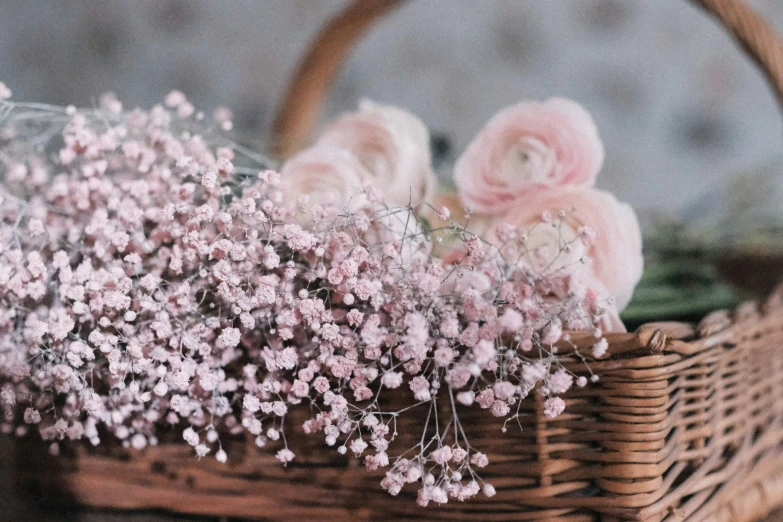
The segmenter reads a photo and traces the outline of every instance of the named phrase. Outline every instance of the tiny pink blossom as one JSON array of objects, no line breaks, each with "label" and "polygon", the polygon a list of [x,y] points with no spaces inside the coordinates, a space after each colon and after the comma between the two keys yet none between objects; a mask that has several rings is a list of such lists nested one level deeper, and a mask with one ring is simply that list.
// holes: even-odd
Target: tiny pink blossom
[{"label": "tiny pink blossom", "polygon": [[281,463],[286,464],[291,461],[295,458],[295,454],[291,451],[286,448],[277,452],[276,457]]},{"label": "tiny pink blossom", "polygon": [[217,172],[212,170],[208,170],[210,171],[205,172],[201,179],[201,183],[206,189],[210,190],[216,187],[217,181]]},{"label": "tiny pink blossom", "polygon": [[592,353],[595,358],[599,358],[603,357],[606,353],[608,349],[608,341],[604,338],[603,338],[593,345],[592,349]]},{"label": "tiny pink blossom", "polygon": [[30,424],[37,424],[41,422],[41,415],[36,409],[32,408],[27,408],[24,413],[24,419],[25,423]]},{"label": "tiny pink blossom", "polygon": [[565,407],[565,402],[561,398],[557,397],[551,397],[545,401],[545,407],[544,412],[546,416],[550,418],[554,418],[560,415],[564,411]]},{"label": "tiny pink blossom", "polygon": [[28,225],[28,229],[30,233],[33,237],[36,237],[44,234],[45,230],[42,221],[38,219],[31,219]]},{"label": "tiny pink blossom", "polygon": [[260,401],[257,397],[252,395],[245,395],[243,402],[243,407],[247,410],[252,413],[258,412],[261,406]]},{"label": "tiny pink blossom", "polygon": [[224,345],[230,347],[234,347],[238,345],[240,341],[241,335],[239,329],[235,328],[226,328],[220,333],[219,339]]},{"label": "tiny pink blossom", "polygon": [[350,443],[350,447],[353,452],[357,455],[361,455],[368,446],[366,442],[359,438],[360,439],[355,439]]},{"label": "tiny pink blossom", "polygon": [[510,408],[507,402],[498,400],[493,402],[490,410],[493,415],[497,417],[502,417],[506,416],[510,412]]},{"label": "tiny pink blossom", "polygon": [[472,464],[480,468],[486,467],[489,462],[487,456],[483,453],[477,452],[472,455],[470,460]]}]

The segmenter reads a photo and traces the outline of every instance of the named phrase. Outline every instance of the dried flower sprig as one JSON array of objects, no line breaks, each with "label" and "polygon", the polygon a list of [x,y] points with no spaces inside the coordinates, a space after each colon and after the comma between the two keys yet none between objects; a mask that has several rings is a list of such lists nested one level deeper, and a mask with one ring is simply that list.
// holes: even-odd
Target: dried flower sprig
[{"label": "dried flower sprig", "polygon": [[[309,204],[306,196],[287,195],[276,172],[266,169],[263,158],[214,136],[183,95],[172,93],[164,106],[124,114],[115,98],[105,98],[99,110],[85,111],[6,103],[7,119],[0,133],[0,398],[3,432],[24,435],[32,426],[56,449],[60,441],[86,439],[95,446],[109,435],[136,449],[158,444],[162,425],[174,426],[197,454],[226,461],[225,438],[248,433],[259,446],[272,445],[284,465],[297,456],[285,433],[294,428],[321,435],[327,445],[362,457],[368,469],[389,468],[381,485],[394,496],[407,484],[417,484],[421,505],[496,493],[478,474],[489,459],[469,442],[458,413],[475,405],[508,422],[521,416],[520,405],[531,392],[544,395],[547,416],[557,417],[566,405],[560,397],[574,384],[586,386],[587,377],[574,375],[561,364],[555,346],[569,327],[591,330],[600,339],[611,299],[581,281],[574,246],[594,239],[587,229],[574,238],[560,232],[568,213],[545,215],[535,227],[546,227],[549,242],[530,245],[531,230],[502,227],[491,245],[450,219],[447,209],[437,211],[447,225],[435,231],[422,225],[411,206],[387,207],[378,188],[371,185],[345,205]],[[416,410],[427,411],[418,445],[398,449],[397,419]],[[432,255],[432,244],[447,235],[455,253],[443,259]],[[291,408],[304,408],[312,414],[301,428],[285,422]],[[389,396],[406,396],[406,406],[390,410],[385,405]],[[452,418],[440,419],[439,403],[448,405]],[[594,348],[597,356],[607,349],[603,341]],[[217,127],[231,128],[223,114]]]}]

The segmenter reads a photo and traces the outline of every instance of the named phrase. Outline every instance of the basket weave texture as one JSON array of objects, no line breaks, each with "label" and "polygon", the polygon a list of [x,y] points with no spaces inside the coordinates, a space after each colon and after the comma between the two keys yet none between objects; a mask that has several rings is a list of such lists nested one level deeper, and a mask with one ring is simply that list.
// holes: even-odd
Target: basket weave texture
[{"label": "basket weave texture", "polygon": [[[98,454],[81,449],[69,459],[21,458],[20,467],[27,488],[64,494],[88,505],[118,508],[161,508],[190,513],[282,519],[308,517],[316,520],[414,518],[437,520],[540,520],[751,521],[783,502],[783,359],[779,355],[783,342],[783,287],[761,309],[749,302],[734,313],[714,312],[696,327],[683,323],[654,323],[643,326],[636,333],[611,335],[611,358],[592,364],[602,378],[599,383],[566,394],[567,412],[552,420],[543,415],[543,403],[529,400],[522,425],[502,434],[500,421],[474,409],[463,415],[470,437],[489,449],[490,465],[483,474],[498,488],[496,497],[423,510],[415,506],[411,491],[393,499],[376,485],[383,473],[368,473],[356,461],[328,453],[314,437],[296,442],[306,448],[288,468],[282,468],[272,457],[249,446],[231,447],[228,467],[211,459],[196,462],[188,446],[172,443],[141,452]],[[594,340],[586,336],[574,343],[586,347]],[[400,433],[415,433],[415,428],[402,425]],[[423,420],[410,416],[399,421],[413,423]],[[570,358],[575,370],[581,363],[577,357]],[[32,449],[24,455],[40,454]]]},{"label": "basket weave texture", "polygon": [[[754,521],[783,501],[783,318],[783,286],[761,306],[749,302],[734,312],[714,311],[698,325],[679,323],[650,323],[633,333],[609,335],[609,358],[590,364],[601,379],[598,383],[566,394],[567,411],[553,420],[544,416],[542,402],[533,399],[523,404],[529,414],[502,434],[501,422],[475,409],[460,414],[472,440],[480,441],[492,463],[482,475],[498,489],[496,497],[423,509],[416,507],[409,491],[394,499],[376,486],[383,472],[368,473],[357,462],[326,451],[316,437],[299,437],[297,459],[284,469],[270,456],[241,443],[230,448],[228,466],[209,459],[198,462],[185,444],[166,444],[137,453],[77,449],[69,458],[39,458],[40,449],[20,452],[19,469],[24,486],[51,494],[57,491],[86,505],[117,508],[160,508],[196,514],[260,518],[329,520],[342,518],[384,520],[398,517],[449,520],[551,520]],[[318,36],[295,76],[276,120],[275,137],[281,156],[295,151],[305,141],[329,86],[355,39],[402,0],[358,0],[332,20]],[[783,100],[783,48],[767,25],[740,0],[698,0],[699,4],[718,19],[760,66],[779,96]],[[589,347],[595,340],[587,334],[572,334],[576,346]],[[580,358],[564,357],[577,369],[582,369]],[[401,426],[399,433],[413,433],[418,430]],[[400,422],[424,422],[410,415]]]}]

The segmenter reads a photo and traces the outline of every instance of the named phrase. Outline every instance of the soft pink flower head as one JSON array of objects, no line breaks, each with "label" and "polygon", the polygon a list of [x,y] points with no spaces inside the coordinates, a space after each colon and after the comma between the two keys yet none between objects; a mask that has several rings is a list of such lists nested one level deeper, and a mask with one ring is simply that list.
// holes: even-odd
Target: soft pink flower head
[{"label": "soft pink flower head", "polygon": [[[635,213],[629,205],[620,202],[610,193],[596,189],[564,186],[544,188],[531,191],[504,215],[499,217],[486,236],[489,241],[496,241],[494,230],[503,223],[529,229],[528,244],[530,248],[558,249],[557,241],[570,242],[571,252],[560,257],[557,262],[558,266],[566,266],[577,262],[584,256],[588,274],[604,287],[615,299],[619,311],[627,305],[642,274],[643,264],[641,230]],[[557,214],[561,209],[567,212],[561,229],[540,221],[543,213]],[[547,242],[553,243],[550,247]]]},{"label": "soft pink flower head", "polygon": [[331,124],[318,140],[315,146],[345,150],[352,154],[371,175],[374,184],[381,189],[385,202],[390,205],[416,204],[432,198],[436,183],[436,178],[431,166],[430,139],[429,131],[420,119],[402,109],[365,100],[360,103],[358,111],[344,115]]},{"label": "soft pink flower head", "polygon": [[372,180],[372,176],[360,162],[350,152],[333,148],[315,146],[299,153],[286,162],[281,171],[281,190],[288,201],[296,202],[299,196],[308,196],[310,204],[332,205],[340,209],[348,206],[354,209],[366,203],[362,188]]},{"label": "soft pink flower head", "polygon": [[454,177],[459,193],[466,205],[477,212],[498,213],[506,210],[529,189],[538,185],[569,185],[592,186],[604,160],[604,149],[591,116],[578,103],[558,97],[544,102],[523,102],[503,110],[494,116],[474,139],[455,164]]}]

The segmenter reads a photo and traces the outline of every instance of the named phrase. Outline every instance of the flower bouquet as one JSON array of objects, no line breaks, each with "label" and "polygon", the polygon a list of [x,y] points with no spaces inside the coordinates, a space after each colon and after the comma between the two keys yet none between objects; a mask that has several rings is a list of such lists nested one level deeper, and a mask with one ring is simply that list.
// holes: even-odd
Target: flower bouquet
[{"label": "flower bouquet", "polygon": [[[495,487],[480,476],[489,459],[464,433],[459,410],[479,407],[517,429],[528,395],[542,396],[547,417],[557,418],[567,406],[561,396],[572,387],[599,380],[588,361],[606,356],[604,332],[625,331],[617,313],[628,301],[642,270],[640,231],[633,210],[591,186],[601,166],[604,151],[590,116],[572,101],[524,102],[497,115],[478,136],[455,167],[460,199],[475,212],[481,235],[473,230],[470,210],[429,206],[435,187],[426,126],[403,109],[364,102],[358,112],[342,116],[308,149],[285,161],[279,173],[254,164],[235,147],[191,130],[201,118],[180,92],[149,112],[123,113],[116,98],[106,97],[98,111],[59,110],[7,102],[2,153],[3,177],[0,281],[3,301],[0,370],[4,431],[23,435],[32,429],[57,453],[62,441],[115,442],[139,450],[161,443],[161,430],[193,447],[195,457],[227,462],[226,440],[250,436],[258,447],[270,446],[283,466],[297,458],[290,429],[321,437],[326,445],[361,457],[367,469],[387,468],[381,486],[394,496],[407,484],[416,484],[419,504],[494,495]],[[399,447],[398,421],[418,409],[428,413],[412,447]],[[558,344],[567,345],[584,360],[581,370],[568,369],[560,360]],[[564,330],[588,330],[596,340],[583,355]],[[301,425],[286,425],[293,408],[310,412]],[[408,398],[398,409],[386,405],[397,394]],[[452,211],[465,215],[463,225],[451,218]],[[427,212],[438,225],[422,226]]]}]

